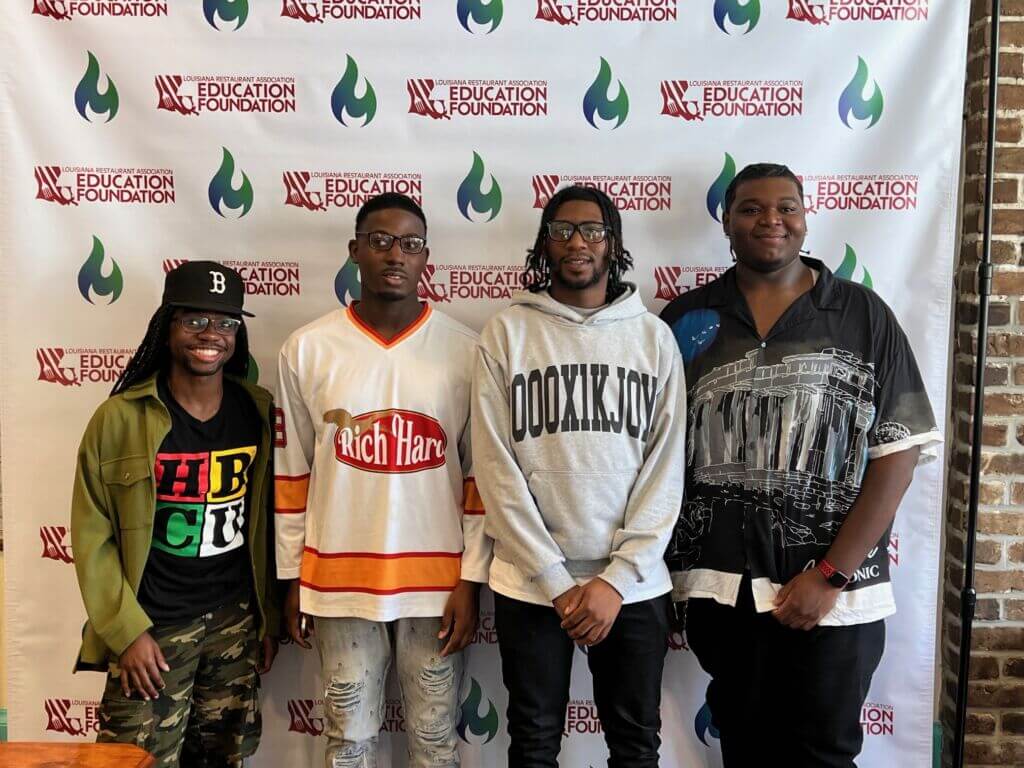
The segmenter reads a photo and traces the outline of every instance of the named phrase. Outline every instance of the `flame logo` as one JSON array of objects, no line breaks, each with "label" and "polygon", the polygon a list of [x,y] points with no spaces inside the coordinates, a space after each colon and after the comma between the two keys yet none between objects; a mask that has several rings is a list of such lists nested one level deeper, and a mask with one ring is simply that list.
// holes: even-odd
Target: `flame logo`
[{"label": "flame logo", "polygon": [[721,214],[726,213],[723,209],[726,190],[736,175],[736,167],[734,159],[729,153],[725,153],[725,159],[721,172],[708,189],[706,201],[707,209],[712,218],[721,223]]},{"label": "flame logo", "polygon": [[486,34],[491,34],[500,24],[503,16],[503,0],[491,0],[487,2],[483,0],[458,0],[457,7],[457,13],[460,23],[466,31],[473,33],[468,24],[470,16],[477,25],[491,25]]},{"label": "flame logo", "polygon": [[[859,282],[854,280],[854,275],[858,262],[857,255],[854,249],[847,243],[844,258],[842,262],[835,272],[836,277],[853,282]],[[863,278],[859,281],[861,285],[873,290],[873,281],[869,272],[866,267],[862,267]]]},{"label": "flame logo", "polygon": [[500,186],[492,174],[490,191],[484,194],[482,187],[485,171],[484,161],[474,150],[473,157],[473,163],[470,171],[460,185],[457,192],[457,202],[459,210],[465,218],[471,221],[470,208],[480,214],[490,213],[488,222],[494,219],[500,211],[502,203],[502,195]]},{"label": "flame logo", "polygon": [[712,716],[711,711],[707,703],[705,702],[695,717],[694,726],[697,737],[705,746],[709,746],[706,738],[708,734],[713,738],[720,739],[720,734],[718,730],[712,723]]},{"label": "flame logo", "polygon": [[106,76],[106,88],[102,94],[99,90],[99,82],[101,73],[99,64],[92,52],[88,52],[88,63],[86,71],[76,88],[74,95],[74,99],[77,110],[84,119],[92,122],[86,111],[87,106],[97,115],[107,114],[107,123],[116,116],[119,105],[118,93],[114,83],[110,78]]},{"label": "flame logo", "polygon": [[342,306],[347,306],[354,301],[358,301],[361,297],[361,285],[359,276],[358,265],[349,258],[337,273],[335,280],[335,293]]},{"label": "flame logo", "polygon": [[242,182],[238,188],[232,187],[235,170],[234,158],[226,148],[223,148],[223,157],[221,166],[210,182],[208,193],[210,203],[214,211],[222,217],[221,204],[230,209],[235,210],[241,208],[238,218],[246,215],[252,207],[254,195],[252,186],[246,174],[241,172]]},{"label": "flame logo", "polygon": [[240,29],[246,22],[249,10],[248,0],[203,0],[203,8],[205,17],[209,24],[216,29],[220,29],[217,22],[216,16],[225,22],[238,21],[233,31]]},{"label": "flame logo", "polygon": [[593,128],[598,128],[594,121],[595,111],[604,121],[618,120],[612,129],[617,128],[626,120],[629,109],[629,101],[628,94],[621,81],[618,81],[619,93],[615,100],[610,100],[608,95],[612,80],[612,70],[607,61],[601,56],[599,72],[596,78],[584,95],[583,104],[584,115]]},{"label": "flame logo", "polygon": [[90,291],[98,296],[111,296],[108,305],[113,303],[120,297],[123,287],[123,276],[117,263],[111,258],[111,268],[109,274],[103,275],[103,265],[105,257],[104,244],[94,235],[91,253],[80,269],[78,276],[78,285],[80,293],[87,302],[94,304]]},{"label": "flame logo", "polygon": [[480,716],[480,706],[483,700],[483,693],[481,687],[475,678],[470,677],[471,685],[469,694],[461,706],[461,717],[457,728],[460,738],[467,743],[471,743],[467,736],[467,731],[476,736],[487,736],[482,744],[486,744],[495,738],[499,725],[498,715],[493,702],[487,698],[488,710],[486,715]]},{"label": "flame logo", "polygon": [[727,34],[731,34],[725,25],[726,18],[733,25],[739,27],[746,25],[744,35],[753,30],[759,21],[761,11],[760,0],[723,0],[715,0],[713,12],[715,21],[720,30]]},{"label": "flame logo", "polygon": [[345,72],[332,92],[331,103],[332,112],[337,120],[348,127],[345,118],[346,111],[350,118],[366,117],[362,126],[368,125],[374,118],[377,106],[375,92],[370,82],[364,78],[365,86],[362,97],[357,97],[355,91],[359,77],[358,63],[348,54]]},{"label": "flame logo", "polygon": [[866,101],[863,95],[869,79],[869,71],[867,65],[862,58],[858,56],[858,64],[856,73],[850,82],[843,91],[838,102],[838,111],[841,120],[846,127],[852,128],[848,120],[851,114],[858,120],[865,120],[870,119],[870,123],[865,127],[870,128],[877,123],[881,116],[883,109],[883,96],[877,82],[874,81],[873,93]]}]

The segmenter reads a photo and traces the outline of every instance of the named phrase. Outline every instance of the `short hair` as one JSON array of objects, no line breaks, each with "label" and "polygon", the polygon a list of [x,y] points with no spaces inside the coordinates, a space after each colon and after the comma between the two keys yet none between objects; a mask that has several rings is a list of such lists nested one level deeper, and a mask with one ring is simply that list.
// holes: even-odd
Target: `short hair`
[{"label": "short hair", "polygon": [[425,234],[427,227],[426,217],[420,205],[407,195],[393,192],[387,192],[369,198],[359,209],[356,215],[355,225],[356,231],[361,230],[366,218],[371,214],[381,210],[390,209],[399,209],[407,211],[420,219],[423,224]]},{"label": "short hair", "polygon": [[804,194],[801,180],[785,165],[769,163],[756,163],[745,166],[731,181],[726,190],[723,203],[723,212],[727,214],[735,200],[737,188],[744,182],[764,178],[785,178],[790,180],[796,185],[802,203]]},{"label": "short hair", "polygon": [[547,224],[552,221],[559,207],[566,202],[580,200],[594,203],[600,208],[604,224],[609,227],[609,266],[606,299],[609,304],[628,289],[621,281],[621,276],[632,268],[633,262],[630,252],[623,247],[621,217],[612,199],[603,191],[594,187],[578,185],[570,185],[556,192],[544,206],[538,233],[532,248],[528,250],[524,271],[520,276],[521,285],[532,293],[547,289],[551,281],[550,265],[546,252]]}]

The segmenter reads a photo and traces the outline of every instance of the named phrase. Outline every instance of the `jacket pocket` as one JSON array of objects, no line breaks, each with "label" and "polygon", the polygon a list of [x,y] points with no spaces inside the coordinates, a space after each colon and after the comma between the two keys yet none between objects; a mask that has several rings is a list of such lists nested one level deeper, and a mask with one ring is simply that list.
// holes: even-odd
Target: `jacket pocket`
[{"label": "jacket pocket", "polygon": [[568,560],[602,560],[610,557],[614,533],[623,526],[625,508],[637,474],[636,470],[613,472],[540,471],[531,473],[528,483],[548,530]]},{"label": "jacket pocket", "polygon": [[153,470],[150,458],[146,456],[133,456],[103,462],[100,467],[100,474],[111,503],[111,509],[115,511],[119,527],[123,530],[150,527],[152,523],[153,510],[148,508],[153,505],[147,503]]}]

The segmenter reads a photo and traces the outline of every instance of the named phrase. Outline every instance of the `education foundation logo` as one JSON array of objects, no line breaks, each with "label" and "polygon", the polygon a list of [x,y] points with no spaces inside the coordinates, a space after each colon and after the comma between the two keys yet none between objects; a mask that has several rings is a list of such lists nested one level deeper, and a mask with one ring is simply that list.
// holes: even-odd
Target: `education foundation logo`
[{"label": "education foundation logo", "polygon": [[414,21],[420,19],[422,14],[422,0],[282,0],[281,16],[309,23],[322,23],[326,21]]},{"label": "education foundation logo", "polygon": [[706,207],[709,214],[714,220],[720,222],[724,207],[725,192],[736,175],[736,163],[732,156],[726,151],[722,168],[709,188],[706,197]]},{"label": "education foundation logo", "polygon": [[453,301],[476,300],[509,300],[513,293],[521,289],[520,276],[523,270],[521,266],[484,264],[471,264],[427,264],[422,274],[417,288],[418,298],[435,303],[449,303]]},{"label": "education foundation logo", "polygon": [[423,183],[421,174],[409,172],[332,171],[302,171],[283,171],[282,178],[285,190],[285,205],[302,208],[312,212],[323,213],[330,209],[357,209],[374,196],[385,193],[399,193],[408,196],[419,205],[423,204]]},{"label": "education foundation logo", "polygon": [[804,84],[802,80],[665,80],[660,83],[663,103],[661,114],[689,121],[702,121],[708,118],[737,118],[742,119],[755,117],[789,118],[802,116],[804,107]]},{"label": "education foundation logo", "polygon": [[803,176],[801,180],[804,188],[804,203],[807,214],[834,211],[893,211],[900,212],[913,211],[918,208],[919,186],[919,176],[915,174],[817,174]]},{"label": "education foundation logo", "polygon": [[458,0],[456,8],[457,16],[462,27],[468,32],[473,33],[482,32],[489,34],[497,29],[503,19],[503,0]]},{"label": "education foundation logo", "polygon": [[669,301],[694,288],[709,284],[726,271],[727,267],[703,265],[699,266],[687,265],[673,265],[669,266],[653,266],[653,272],[656,289],[654,299]]},{"label": "education foundation logo", "polygon": [[485,697],[482,687],[476,678],[469,677],[470,688],[461,705],[461,716],[457,729],[460,738],[465,742],[471,744],[486,744],[493,740],[499,731],[499,717],[495,706],[492,700]]},{"label": "education foundation logo", "polygon": [[118,378],[135,352],[135,348],[57,347],[36,348],[36,358],[39,369],[37,381],[61,385],[67,387],[85,384],[103,384],[112,385]]},{"label": "education foundation logo", "polygon": [[108,304],[114,303],[120,296],[123,289],[123,277],[119,266],[116,261],[110,259],[110,270],[104,271],[105,251],[102,241],[94,235],[91,252],[80,269],[77,280],[79,291],[83,298],[91,304],[95,303],[92,297],[110,297]]},{"label": "education foundation logo", "polygon": [[893,736],[896,727],[895,718],[895,709],[892,705],[866,702],[862,708],[860,722],[865,736]]},{"label": "education foundation logo", "polygon": [[604,733],[598,714],[597,707],[594,701],[589,699],[571,699],[567,706],[563,737],[569,737],[575,735],[598,734]]},{"label": "education foundation logo", "polygon": [[[629,99],[627,91],[621,80],[617,81],[618,92],[614,99],[609,96],[613,78],[612,69],[606,60],[601,57],[597,76],[584,95],[582,108],[587,122],[596,129],[610,128],[614,129],[620,127],[626,120],[629,110]],[[600,122],[595,122],[595,116],[600,117]]]},{"label": "education foundation logo", "polygon": [[37,187],[36,199],[65,206],[77,206],[81,203],[162,205],[175,203],[176,199],[174,172],[168,169],[144,168],[116,168],[81,166],[46,165],[34,167],[34,176]]},{"label": "education foundation logo", "polygon": [[862,124],[867,121],[865,128],[871,128],[877,123],[882,114],[884,106],[883,95],[878,83],[874,81],[870,95],[865,95],[870,77],[868,66],[862,58],[858,56],[858,64],[854,76],[841,93],[838,104],[839,117],[845,126],[852,129],[850,122],[851,116]]},{"label": "education foundation logo", "polygon": [[[221,264],[238,272],[243,281],[245,296],[293,297],[301,295],[301,268],[298,262],[273,260],[218,260]],[[188,261],[188,259],[165,259],[162,263],[164,275]],[[250,371],[255,366],[254,359],[250,359]]]},{"label": "education foundation logo", "polygon": [[168,15],[169,2],[164,0],[72,0],[33,0],[32,14],[46,17],[56,20],[70,20],[83,17],[128,17],[145,18],[164,17]]},{"label": "education foundation logo", "polygon": [[[375,92],[371,82],[364,77],[360,88],[360,77],[357,62],[347,54],[345,71],[332,92],[331,103],[331,111],[337,121],[346,126],[353,125],[366,126],[372,121],[376,113],[377,103]],[[356,94],[357,87],[363,92],[360,96]]]},{"label": "education foundation logo", "polygon": [[576,175],[542,174],[533,176],[534,208],[542,210],[561,185],[579,185],[598,189],[606,193],[613,201],[619,211],[656,212],[671,210],[672,194],[672,177],[664,175]]},{"label": "education foundation logo", "polygon": [[460,185],[457,191],[457,205],[460,212],[466,220],[475,221],[481,217],[488,216],[483,221],[490,222],[499,214],[502,204],[502,194],[500,186],[496,178],[490,174],[489,190],[485,193],[483,189],[484,179],[487,172],[484,162],[480,155],[474,151],[471,169]]},{"label": "education foundation logo", "polygon": [[[116,116],[119,106],[119,96],[114,81],[102,73],[98,60],[91,51],[87,51],[88,57],[86,71],[76,87],[74,94],[74,102],[77,110],[83,119],[89,122],[93,122],[93,118],[107,116],[104,122],[108,122]],[[100,88],[100,81],[101,75],[105,80],[105,86],[101,92]]]},{"label": "education foundation logo", "polygon": [[245,113],[278,114],[294,113],[297,109],[295,77],[289,76],[224,76],[164,74],[155,76],[154,83],[157,94],[157,109],[185,116],[193,116],[208,113]]},{"label": "education foundation logo", "polygon": [[610,23],[627,22],[660,23],[677,21],[678,12],[678,0],[537,0],[537,8],[535,19],[565,26],[577,25],[581,23]]},{"label": "education foundation logo", "polygon": [[438,120],[450,120],[456,117],[506,117],[531,118],[548,116],[548,84],[547,80],[477,79],[452,79],[410,78],[405,82],[410,102],[407,113]]},{"label": "education foundation logo", "polygon": [[757,25],[761,15],[760,0],[715,0],[713,8],[713,15],[716,24],[721,31],[727,34],[741,33],[746,34],[752,31]]},{"label": "education foundation logo", "polygon": [[98,713],[100,702],[93,700],[86,700],[59,698],[51,698],[44,701],[44,712],[46,719],[45,730],[62,734],[66,736],[94,738],[99,731],[99,720]]},{"label": "education foundation logo", "polygon": [[73,556],[69,529],[65,526],[41,526],[39,532],[42,544],[41,558],[48,559],[68,564],[73,563]]},{"label": "education foundation logo", "polygon": [[234,180],[236,170],[234,158],[227,148],[222,148],[223,154],[221,165],[211,180],[208,190],[208,198],[212,208],[220,216],[226,218],[223,210],[227,208],[237,219],[247,215],[253,204],[254,196],[253,188],[249,179],[245,173],[239,170],[240,180],[236,187]]},{"label": "education foundation logo", "polygon": [[[324,714],[325,701],[321,698],[300,698],[287,700],[287,710],[289,717],[288,731],[312,737],[319,737],[325,732],[327,723]],[[404,710],[400,698],[387,698],[384,702],[383,722],[380,729],[380,733],[404,733],[406,729]]]},{"label": "education foundation logo", "polygon": [[833,22],[895,22],[918,21],[923,22],[928,20],[930,0],[790,0],[786,19],[817,25],[827,25]]}]

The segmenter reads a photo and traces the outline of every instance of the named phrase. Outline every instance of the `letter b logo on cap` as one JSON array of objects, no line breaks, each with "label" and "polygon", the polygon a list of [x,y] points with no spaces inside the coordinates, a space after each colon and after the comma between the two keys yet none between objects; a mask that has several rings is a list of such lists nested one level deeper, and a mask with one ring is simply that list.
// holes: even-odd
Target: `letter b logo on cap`
[{"label": "letter b logo on cap", "polygon": [[212,284],[210,289],[210,293],[220,294],[224,294],[226,289],[226,282],[224,274],[214,270],[209,271],[212,280]]}]

